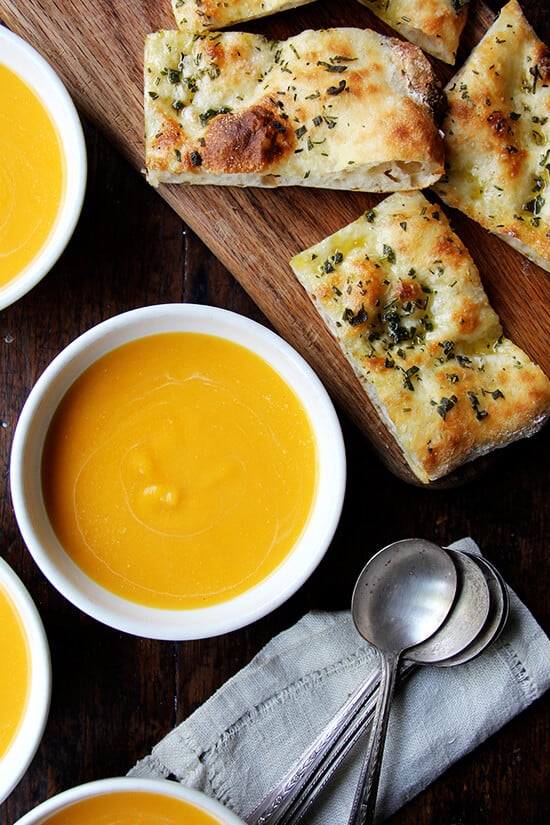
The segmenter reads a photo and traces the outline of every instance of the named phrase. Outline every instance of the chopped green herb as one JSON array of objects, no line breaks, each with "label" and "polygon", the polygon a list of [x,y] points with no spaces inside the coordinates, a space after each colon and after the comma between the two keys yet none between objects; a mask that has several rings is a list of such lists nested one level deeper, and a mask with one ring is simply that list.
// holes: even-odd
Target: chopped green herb
[{"label": "chopped green herb", "polygon": [[205,112],[199,115],[199,119],[202,126],[206,126],[210,120],[219,115],[226,114],[230,113],[232,111],[231,107],[226,106],[222,106],[216,109],[209,109]]},{"label": "chopped green herb", "polygon": [[441,347],[446,358],[449,360],[455,357],[454,354],[454,341],[446,340],[438,343],[439,346]]},{"label": "chopped green herb", "polygon": [[346,87],[346,80],[341,80],[337,87],[333,86],[326,89],[328,95],[335,96],[343,92]]},{"label": "chopped green herb", "polygon": [[545,203],[545,199],[539,193],[535,198],[527,202],[522,205],[522,210],[532,213],[535,217],[539,215]]},{"label": "chopped green herb", "polygon": [[419,373],[419,368],[415,365],[411,366],[411,367],[404,371],[404,375],[403,386],[410,391],[414,391],[414,386],[411,379]]},{"label": "chopped green herb", "polygon": [[343,320],[350,324],[351,326],[355,326],[364,323],[368,320],[368,315],[366,311],[362,305],[361,308],[355,314],[351,308],[345,308],[343,315]]},{"label": "chopped green herb", "polygon": [[335,267],[343,261],[343,254],[338,250],[335,254],[326,259],[320,266],[320,269],[326,274],[334,271]]},{"label": "chopped green herb", "polygon": [[317,66],[322,66],[327,72],[340,73],[347,71],[347,66],[339,64],[333,64],[322,61],[317,61]]},{"label": "chopped green herb", "polygon": [[448,412],[456,405],[457,401],[457,397],[453,395],[449,397],[442,397],[439,402],[433,401],[429,402],[436,407],[436,411],[444,421]]},{"label": "chopped green herb", "polygon": [[396,263],[396,258],[395,253],[392,247],[384,243],[383,248],[383,255],[389,263]]},{"label": "chopped green herb", "polygon": [[487,417],[488,415],[487,411],[480,409],[478,397],[471,391],[467,391],[467,397],[469,398],[472,408],[476,415],[477,420],[481,420]]}]

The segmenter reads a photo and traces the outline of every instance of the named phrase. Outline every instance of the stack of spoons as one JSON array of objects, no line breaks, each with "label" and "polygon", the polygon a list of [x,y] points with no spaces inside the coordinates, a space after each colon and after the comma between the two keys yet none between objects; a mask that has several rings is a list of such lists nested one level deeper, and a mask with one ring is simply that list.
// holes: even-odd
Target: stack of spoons
[{"label": "stack of spoons", "polygon": [[369,742],[349,820],[350,825],[362,825],[373,821],[383,746],[390,704],[396,682],[402,682],[421,665],[448,667],[462,664],[475,658],[499,636],[507,620],[509,605],[507,588],[496,568],[483,557],[436,545],[423,539],[408,539],[387,545],[370,559],[357,580],[352,599],[352,615],[356,628],[363,637],[378,649],[382,668],[353,694],[301,758],[247,819],[249,825],[295,825],[300,822],[345,757],[362,736],[367,725],[371,725]]}]

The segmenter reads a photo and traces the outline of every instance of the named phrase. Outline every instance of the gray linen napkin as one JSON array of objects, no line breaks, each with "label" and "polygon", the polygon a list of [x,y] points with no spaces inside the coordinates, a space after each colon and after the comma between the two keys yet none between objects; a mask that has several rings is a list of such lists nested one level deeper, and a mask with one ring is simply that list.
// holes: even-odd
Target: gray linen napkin
[{"label": "gray linen napkin", "polygon": [[[245,819],[293,764],[349,696],[378,664],[377,653],[358,636],[348,611],[335,613],[312,612],[270,641],[251,662],[217,691],[207,702],[161,740],[145,758],[138,762],[128,775],[173,778],[208,793]],[[502,636],[490,649],[470,663],[452,668],[421,667],[395,695],[389,724],[378,801],[379,818],[387,817],[550,688],[550,641],[517,596],[511,591],[510,617]],[[346,825],[364,750],[359,742],[304,820],[310,825]],[[451,547],[480,553],[472,539],[462,539]]]}]

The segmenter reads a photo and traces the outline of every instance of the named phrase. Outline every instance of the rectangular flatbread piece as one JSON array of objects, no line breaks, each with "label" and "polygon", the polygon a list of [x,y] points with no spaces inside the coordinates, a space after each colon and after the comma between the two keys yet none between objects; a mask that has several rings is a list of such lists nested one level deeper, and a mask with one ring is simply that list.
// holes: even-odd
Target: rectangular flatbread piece
[{"label": "rectangular flatbread piece", "polygon": [[315,0],[232,0],[228,2],[224,0],[172,0],[173,11],[178,28],[196,31],[220,29],[246,21],[256,19],[313,2]]},{"label": "rectangular flatbread piece", "polygon": [[490,306],[474,262],[439,207],[431,204],[420,191],[392,195],[354,222],[292,259],[291,267],[344,352],[370,400],[399,445],[410,468],[423,484],[441,478],[466,462],[539,430],[550,413],[550,381],[522,350],[504,336],[498,316]]},{"label": "rectangular flatbread piece", "polygon": [[445,135],[446,173],[434,188],[445,203],[460,210],[490,231],[498,235],[544,269],[550,271],[550,50],[538,38],[524,16],[517,0],[512,0],[503,7],[499,16],[446,89],[449,110],[441,126]]},{"label": "rectangular flatbread piece", "polygon": [[433,117],[442,100],[440,88],[426,57],[412,44],[358,28],[306,30],[282,42],[258,35],[234,31],[196,34],[184,31],[161,31],[147,36],[145,50],[145,117],[147,178],[152,185],[163,183],[209,184],[243,186],[277,186],[296,185],[381,192],[425,187],[436,181],[444,171],[443,141]]},{"label": "rectangular flatbread piece", "polygon": [[470,0],[358,0],[365,6],[396,31],[428,53],[451,65],[455,62],[461,35],[467,19],[467,7]]}]

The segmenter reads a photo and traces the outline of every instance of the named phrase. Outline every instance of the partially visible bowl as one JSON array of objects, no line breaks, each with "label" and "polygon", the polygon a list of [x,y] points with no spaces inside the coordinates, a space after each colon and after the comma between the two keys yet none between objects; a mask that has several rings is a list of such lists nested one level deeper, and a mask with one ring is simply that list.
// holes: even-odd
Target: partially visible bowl
[{"label": "partially visible bowl", "polygon": [[[91,825],[95,822],[119,822],[123,825],[133,825],[137,822],[146,822],[150,825],[228,825],[245,825],[230,809],[223,806],[216,800],[199,791],[172,781],[146,778],[118,777],[93,781],[64,791],[40,804],[21,818],[15,825],[45,825],[51,821],[53,825],[67,825],[68,821]],[[149,800],[147,811],[143,813],[143,806]],[[167,812],[162,808],[167,802],[170,808]],[[71,809],[70,820],[63,817]],[[113,815],[113,806],[116,806],[117,815]]]},{"label": "partially visible bowl", "polygon": [[[26,669],[27,675],[26,696],[14,715],[20,718],[11,718],[13,712],[4,703],[0,709],[0,717],[5,714],[10,733],[0,758],[0,803],[8,796],[23,776],[33,758],[42,738],[49,711],[51,691],[51,669],[48,642],[39,614],[29,593],[19,578],[8,564],[0,557],[0,597],[9,612],[9,625],[17,627],[18,642],[22,641],[26,650],[26,667],[16,670],[14,661],[0,661],[0,671],[3,684],[15,679]],[[11,640],[6,638],[6,626],[2,627],[1,646],[11,650]],[[12,691],[18,690],[18,683],[12,686]],[[0,696],[3,689],[0,685]]]},{"label": "partially visible bowl", "polygon": [[[51,269],[65,248],[72,235],[80,215],[86,187],[87,164],[85,142],[79,117],[70,95],[60,78],[44,57],[22,38],[0,25],[0,66],[5,67],[27,86],[45,109],[53,125],[61,151],[64,181],[56,216],[51,229],[31,259],[22,264],[22,268],[7,279],[0,279],[0,310],[12,304],[36,285]],[[13,204],[8,193],[17,186],[17,170],[15,166],[19,141],[14,136],[8,145],[10,157],[0,157],[0,171],[3,194],[0,206],[5,206],[6,215],[0,209],[0,224],[6,222],[3,230],[7,232],[7,219]],[[1,126],[9,141],[10,122]]]},{"label": "partially visible bowl", "polygon": [[[316,568],[329,546],[340,517],[346,482],[345,448],[339,422],[330,398],[317,376],[301,356],[281,338],[263,326],[235,313],[211,307],[188,304],[172,304],[140,308],[109,319],[83,334],[58,355],[46,369],[33,388],[21,413],[14,436],[11,458],[11,492],[16,519],[26,545],[46,577],[67,599],[87,614],[112,627],[142,637],[178,640],[216,636],[247,625],[271,612],[296,592]],[[206,334],[238,344],[258,356],[272,368],[300,400],[311,425],[317,460],[317,476],[309,516],[294,546],[272,572],[256,584],[220,603],[186,609],[167,609],[139,604],[100,585],[69,557],[53,529],[45,504],[41,475],[43,451],[50,424],[63,396],[85,370],[105,355],[125,344],[167,332],[186,332]],[[149,420],[149,429],[155,430],[156,418]],[[208,431],[198,436],[208,438]]]}]

